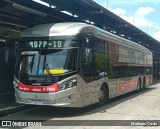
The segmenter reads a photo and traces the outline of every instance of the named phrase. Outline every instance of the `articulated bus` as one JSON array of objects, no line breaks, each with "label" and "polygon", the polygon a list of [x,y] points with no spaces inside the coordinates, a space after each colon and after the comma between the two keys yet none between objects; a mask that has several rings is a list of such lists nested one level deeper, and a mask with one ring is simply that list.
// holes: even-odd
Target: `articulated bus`
[{"label": "articulated bus", "polygon": [[96,104],[102,105],[108,102],[109,99],[133,91],[141,91],[152,84],[152,68],[153,64],[152,57],[152,52],[146,48],[136,43],[115,35],[89,24],[83,23],[65,22],[67,23],[58,23],[38,25],[34,27],[24,30],[21,34],[16,43],[16,60],[14,82],[13,80],[14,86],[16,102],[21,104],[44,105],[62,107],[84,107],[92,104]]}]

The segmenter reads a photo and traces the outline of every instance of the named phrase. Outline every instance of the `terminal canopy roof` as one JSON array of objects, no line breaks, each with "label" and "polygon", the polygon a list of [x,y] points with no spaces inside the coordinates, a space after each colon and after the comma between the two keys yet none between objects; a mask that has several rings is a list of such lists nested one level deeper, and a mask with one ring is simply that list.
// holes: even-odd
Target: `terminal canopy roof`
[{"label": "terminal canopy roof", "polygon": [[96,26],[115,34],[120,36],[138,43],[146,47],[151,50],[154,54],[154,58],[156,59],[160,59],[160,52],[159,54],[160,46],[160,42],[159,42],[147,34],[116,15],[111,12],[98,4],[91,0],[1,0],[0,5],[0,38],[5,40],[10,38],[14,38],[18,37],[21,31],[25,29],[36,25],[39,24],[49,23],[66,22],[70,21],[75,22],[84,22],[95,25]]}]

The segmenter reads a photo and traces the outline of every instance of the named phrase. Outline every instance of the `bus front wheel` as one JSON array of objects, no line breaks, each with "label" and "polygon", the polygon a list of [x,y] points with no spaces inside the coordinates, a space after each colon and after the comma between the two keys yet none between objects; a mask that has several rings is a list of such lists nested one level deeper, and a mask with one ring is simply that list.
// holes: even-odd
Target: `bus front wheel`
[{"label": "bus front wheel", "polygon": [[108,92],[106,87],[104,86],[102,86],[99,93],[99,101],[98,105],[100,106],[106,104],[108,101]]}]

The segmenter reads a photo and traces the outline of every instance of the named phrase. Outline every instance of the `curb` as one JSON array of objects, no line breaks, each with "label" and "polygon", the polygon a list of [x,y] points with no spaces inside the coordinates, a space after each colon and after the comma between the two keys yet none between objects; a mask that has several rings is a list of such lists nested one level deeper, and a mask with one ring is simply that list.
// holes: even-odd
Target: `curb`
[{"label": "curb", "polygon": [[0,109],[0,117],[5,116],[11,113],[17,112],[28,108],[30,106],[24,105],[20,105],[16,106],[10,107]]}]

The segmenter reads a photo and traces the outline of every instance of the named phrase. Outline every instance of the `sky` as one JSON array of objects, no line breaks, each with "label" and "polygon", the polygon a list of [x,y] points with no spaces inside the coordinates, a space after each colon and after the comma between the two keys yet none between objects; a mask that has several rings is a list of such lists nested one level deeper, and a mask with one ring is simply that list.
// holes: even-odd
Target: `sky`
[{"label": "sky", "polygon": [[160,0],[92,0],[94,1],[102,6],[106,8],[110,11],[127,21],[140,29],[151,36],[159,41],[160,41],[160,4]]}]

